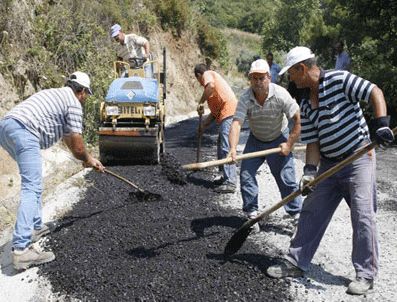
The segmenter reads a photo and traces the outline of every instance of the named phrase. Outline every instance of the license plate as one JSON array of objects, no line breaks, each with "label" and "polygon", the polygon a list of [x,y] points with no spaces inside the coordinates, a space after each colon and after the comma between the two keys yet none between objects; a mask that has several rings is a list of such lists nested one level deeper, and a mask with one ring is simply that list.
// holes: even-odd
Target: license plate
[{"label": "license plate", "polygon": [[144,115],[147,116],[155,116],[155,111],[156,113],[155,107],[151,106],[145,106],[144,109]]},{"label": "license plate", "polygon": [[106,114],[109,115],[118,115],[119,113],[119,111],[118,106],[107,106],[106,109]]}]

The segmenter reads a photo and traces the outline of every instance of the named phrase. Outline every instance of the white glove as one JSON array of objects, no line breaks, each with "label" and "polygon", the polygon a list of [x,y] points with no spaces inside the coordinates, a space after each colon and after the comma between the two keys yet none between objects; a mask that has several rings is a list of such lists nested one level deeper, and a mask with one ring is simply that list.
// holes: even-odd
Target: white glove
[{"label": "white glove", "polygon": [[300,189],[302,193],[302,196],[305,196],[314,191],[314,187],[307,186],[307,184],[314,180],[317,174],[317,167],[313,165],[309,164],[308,164],[304,166],[304,173],[300,181],[299,186]]}]

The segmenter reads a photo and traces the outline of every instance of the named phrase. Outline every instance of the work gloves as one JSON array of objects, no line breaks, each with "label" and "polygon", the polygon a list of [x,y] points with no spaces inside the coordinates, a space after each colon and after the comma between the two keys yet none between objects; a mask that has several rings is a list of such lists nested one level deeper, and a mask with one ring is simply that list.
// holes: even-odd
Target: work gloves
[{"label": "work gloves", "polygon": [[393,131],[389,128],[390,116],[385,116],[374,119],[375,133],[375,139],[378,144],[385,147],[391,144],[394,140],[394,136]]},{"label": "work gloves", "polygon": [[305,196],[312,192],[314,189],[314,187],[307,186],[308,183],[314,180],[317,174],[317,167],[314,165],[310,164],[306,164],[303,169],[304,173],[300,181],[299,186],[300,189],[302,193],[302,196]]},{"label": "work gloves", "polygon": [[204,113],[204,105],[203,104],[199,104],[197,107],[197,111],[199,115],[203,115]]}]

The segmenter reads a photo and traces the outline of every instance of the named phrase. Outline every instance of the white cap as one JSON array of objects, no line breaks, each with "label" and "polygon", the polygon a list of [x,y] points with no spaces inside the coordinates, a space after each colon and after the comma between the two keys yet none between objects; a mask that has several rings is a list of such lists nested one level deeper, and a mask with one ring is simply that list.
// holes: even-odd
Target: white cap
[{"label": "white cap", "polygon": [[70,80],[77,83],[85,88],[87,88],[90,95],[91,94],[92,96],[92,91],[90,87],[90,80],[89,76],[85,73],[84,72],[76,71],[70,75]]},{"label": "white cap", "polygon": [[257,60],[253,62],[252,63],[249,71],[249,75],[251,75],[253,73],[269,73],[269,66],[266,60],[260,59]]},{"label": "white cap", "polygon": [[284,66],[279,73],[279,75],[281,75],[285,73],[289,68],[298,63],[310,58],[314,58],[315,56],[308,47],[299,46],[290,50],[287,55]]},{"label": "white cap", "polygon": [[111,37],[113,38],[117,36],[121,30],[121,26],[118,24],[114,24],[111,28]]}]

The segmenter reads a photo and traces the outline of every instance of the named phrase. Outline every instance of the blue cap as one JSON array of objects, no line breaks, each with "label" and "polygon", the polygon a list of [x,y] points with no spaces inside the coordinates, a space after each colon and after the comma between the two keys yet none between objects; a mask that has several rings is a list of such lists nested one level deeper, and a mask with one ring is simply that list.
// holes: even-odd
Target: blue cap
[{"label": "blue cap", "polygon": [[118,24],[114,24],[111,28],[111,36],[112,38],[116,37],[119,33],[121,29],[121,26]]}]

